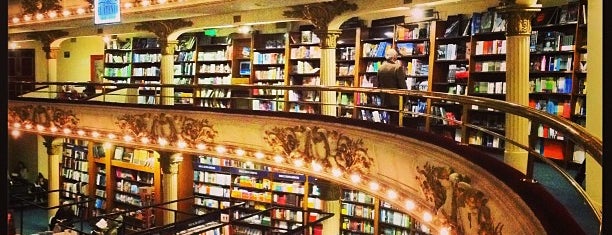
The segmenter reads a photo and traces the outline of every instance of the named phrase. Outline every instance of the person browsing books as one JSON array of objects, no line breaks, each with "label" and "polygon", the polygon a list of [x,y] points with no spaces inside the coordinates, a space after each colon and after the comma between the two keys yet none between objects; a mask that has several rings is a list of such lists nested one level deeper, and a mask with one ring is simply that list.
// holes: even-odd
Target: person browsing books
[{"label": "person browsing books", "polygon": [[[385,55],[385,60],[380,66],[377,73],[378,81],[378,88],[407,89],[406,83],[405,79],[406,75],[405,69],[401,62],[398,59],[398,53],[395,49],[391,48],[386,50]],[[382,107],[389,109],[398,110],[399,108],[399,97],[395,95],[383,94],[382,97]],[[389,115],[389,119],[388,123],[398,125],[399,113],[395,112],[391,112]]]}]

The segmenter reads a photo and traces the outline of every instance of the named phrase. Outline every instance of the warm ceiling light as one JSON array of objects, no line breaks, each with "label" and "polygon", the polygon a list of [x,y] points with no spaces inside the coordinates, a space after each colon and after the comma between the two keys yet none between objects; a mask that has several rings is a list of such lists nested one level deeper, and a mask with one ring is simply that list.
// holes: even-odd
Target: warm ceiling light
[{"label": "warm ceiling light", "polygon": [[150,5],[151,4],[150,0],[142,0],[141,3],[141,5],[146,7]]},{"label": "warm ceiling light", "polygon": [[353,183],[357,183],[360,182],[361,179],[359,175],[357,174],[351,174],[350,178]]},{"label": "warm ceiling light", "polygon": [[265,155],[264,154],[260,152],[256,152],[255,154],[254,152],[254,156],[258,159],[261,159],[265,157]]},{"label": "warm ceiling light", "polygon": [[13,17],[12,20],[13,23],[19,23],[20,22],[20,18],[16,17]]},{"label": "warm ceiling light", "polygon": [[52,18],[52,19],[57,17],[57,12],[55,11],[52,11],[48,12],[49,17]]},{"label": "warm ceiling light", "polygon": [[166,139],[163,138],[159,138],[158,140],[158,144],[162,146],[168,145],[166,144],[168,143]]},{"label": "warm ceiling light", "polygon": [[41,125],[37,125],[36,127],[38,131],[43,131],[44,129],[45,128]]},{"label": "warm ceiling light", "polygon": [[379,189],[380,187],[380,185],[376,182],[370,182],[369,185],[371,190],[375,191]]},{"label": "warm ceiling light", "polygon": [[32,129],[33,125],[32,127],[32,124],[29,124],[29,123],[25,125],[25,129],[29,130]]},{"label": "warm ceiling light", "polygon": [[18,130],[13,130],[11,133],[12,136],[16,138],[20,136],[20,131]]},{"label": "warm ceiling light", "polygon": [[334,177],[340,177],[342,175],[342,171],[336,168],[333,168],[331,172]]},{"label": "warm ceiling light", "polygon": [[145,144],[149,143],[150,139],[149,141],[149,138],[146,137],[142,137],[141,136],[140,141]]},{"label": "warm ceiling light", "polygon": [[410,211],[415,209],[416,207],[416,206],[415,202],[411,200],[407,200],[405,203],[405,205],[406,209]]},{"label": "warm ceiling light", "polygon": [[202,143],[200,143],[196,145],[196,147],[198,150],[202,150],[206,148],[206,145]]},{"label": "warm ceiling light", "polygon": [[125,3],[124,4],[124,8],[128,9],[133,7],[133,3],[131,2],[127,2]]},{"label": "warm ceiling light", "polygon": [[413,8],[410,10],[410,14],[413,18],[418,19],[420,19],[424,18],[425,13],[424,9],[420,8]]},{"label": "warm ceiling light", "polygon": [[302,167],[304,163],[305,162],[301,159],[297,159],[294,161],[294,165],[297,167]]},{"label": "warm ceiling light", "polygon": [[423,215],[423,220],[428,223],[432,221],[433,217],[431,213],[427,212],[424,212]]},{"label": "warm ceiling light", "polygon": [[107,150],[111,148],[112,146],[113,145],[109,142],[105,142],[103,145],[103,148]]},{"label": "warm ceiling light", "polygon": [[391,199],[395,199],[397,197],[397,193],[393,190],[389,190],[387,193],[387,196]]},{"label": "warm ceiling light", "polygon": [[80,137],[81,136],[85,135],[85,131],[81,130],[78,130],[77,133]]},{"label": "warm ceiling light", "polygon": [[241,25],[243,26],[239,26],[237,30],[239,32],[237,33],[244,34],[248,34],[250,31],[251,33],[252,27],[247,25]]},{"label": "warm ceiling light", "polygon": [[65,17],[72,15],[70,14],[72,13],[68,10],[64,10],[63,12],[62,10],[62,15]]},{"label": "warm ceiling light", "polygon": [[241,157],[245,155],[245,151],[241,149],[237,149],[235,152],[236,152],[236,155]]},{"label": "warm ceiling light", "polygon": [[72,131],[68,128],[64,128],[63,131],[64,134],[70,134],[71,132]]},{"label": "warm ceiling light", "polygon": [[220,145],[216,147],[215,150],[220,154],[222,154],[226,152],[227,150],[224,146]]},{"label": "warm ceiling light", "polygon": [[15,123],[12,125],[16,128],[20,128],[21,126],[21,124],[19,123]]},{"label": "warm ceiling light", "polygon": [[31,20],[31,16],[30,15],[26,15],[25,14],[24,19],[26,22]]},{"label": "warm ceiling light", "polygon": [[110,133],[109,133],[107,137],[110,139],[115,139],[116,137],[114,134]]},{"label": "warm ceiling light", "polygon": [[84,8],[78,8],[76,12],[77,12],[78,15],[82,15],[86,13],[84,12],[86,12]]},{"label": "warm ceiling light", "polygon": [[440,230],[440,235],[450,235],[450,229],[449,227],[445,227]]},{"label": "warm ceiling light", "polygon": [[17,43],[15,42],[10,42],[9,44],[9,48],[12,49],[17,49],[19,47]]},{"label": "warm ceiling light", "polygon": [[274,158],[274,161],[277,163],[281,163],[284,159],[282,156],[278,155],[277,154]]},{"label": "warm ceiling light", "polygon": [[133,137],[128,135],[124,135],[126,136],[123,136],[123,140],[127,142],[131,142],[133,139]]},{"label": "warm ceiling light", "polygon": [[50,128],[51,133],[52,132],[56,132],[58,130],[57,127],[53,126]]},{"label": "warm ceiling light", "polygon": [[100,136],[100,133],[96,132],[98,131],[93,131],[92,133],[92,137],[97,138]]},{"label": "warm ceiling light", "polygon": [[318,163],[313,161],[311,164],[312,167],[314,171],[318,172],[322,170],[322,166]]},{"label": "warm ceiling light", "polygon": [[35,17],[37,20],[41,20],[44,19],[44,15],[41,13],[37,13]]},{"label": "warm ceiling light", "polygon": [[187,147],[187,143],[184,141],[179,141],[177,144],[178,147],[182,149],[183,148]]},{"label": "warm ceiling light", "polygon": [[167,2],[167,0],[159,0],[157,1],[159,4],[163,4]]}]

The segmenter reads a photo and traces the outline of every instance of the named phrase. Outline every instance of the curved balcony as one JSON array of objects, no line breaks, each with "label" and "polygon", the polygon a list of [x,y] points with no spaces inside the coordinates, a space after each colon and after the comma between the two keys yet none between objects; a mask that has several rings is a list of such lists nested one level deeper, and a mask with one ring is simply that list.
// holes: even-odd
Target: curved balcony
[{"label": "curved balcony", "polygon": [[[503,196],[501,192],[515,194],[522,202],[512,201],[514,205],[506,205],[512,213],[504,215],[518,218],[519,224],[533,216],[541,225],[528,225],[542,228],[547,234],[600,234],[602,213],[567,169],[536,151],[533,147],[505,138],[503,129],[480,123],[468,123],[465,118],[442,116],[432,110],[431,106],[453,105],[465,110],[471,110],[476,107],[480,110],[516,115],[530,120],[531,125],[544,125],[554,129],[563,140],[582,148],[601,168],[602,156],[602,141],[591,135],[582,127],[566,119],[527,107],[489,98],[420,91],[360,88],[304,86],[230,85],[179,85],[63,83],[11,83],[13,93],[9,105],[9,130],[49,135],[101,140],[97,137],[82,135],[68,131],[53,131],[47,126],[40,127],[23,113],[14,112],[21,107],[37,104],[62,108],[69,107],[80,107],[86,112],[98,112],[102,109],[111,113],[137,113],[146,110],[162,113],[169,111],[193,115],[201,114],[212,119],[219,116],[230,117],[221,126],[238,132],[242,129],[235,128],[237,121],[247,128],[255,129],[270,122],[277,122],[281,127],[278,133],[268,130],[268,137],[277,136],[299,124],[325,128],[321,131],[342,130],[355,136],[372,135],[370,139],[364,137],[366,142],[371,141],[370,151],[392,152],[400,157],[377,156],[373,161],[380,166],[393,167],[395,162],[400,162],[394,167],[410,166],[424,172],[435,167],[428,164],[427,157],[436,164],[447,160],[446,164],[476,174],[491,176],[482,186],[492,187],[480,191],[492,190],[488,200],[513,200],[512,196]],[[423,212],[438,212],[443,206],[425,197],[418,198],[415,182],[392,178],[394,174],[385,174],[385,169],[376,169],[374,173],[358,171],[364,180],[376,180],[389,189],[397,189],[392,197],[386,192],[358,184],[348,176],[336,176],[330,166],[321,173],[313,169],[308,169],[278,162],[274,157],[267,157],[256,161],[278,167],[307,173],[342,184],[359,188],[391,201],[395,198],[415,198],[419,211],[410,213],[421,220],[428,221]],[[464,139],[459,141],[443,137],[436,133],[436,125],[442,125],[446,128],[480,132],[497,138],[507,145],[517,146],[528,153],[528,167],[524,174],[507,165],[500,157],[504,147],[499,147],[497,154],[488,152]],[[183,152],[208,152],[212,154],[234,153],[237,160],[243,157],[236,154],[238,149],[246,150],[252,157],[261,150],[255,147],[260,140],[250,139],[248,131],[245,138],[220,141],[224,151],[208,142],[204,142],[202,147],[195,142],[185,143],[187,147],[171,142],[162,143],[158,137],[146,142],[133,144]],[[404,105],[395,109],[387,109],[376,106],[376,102],[344,103],[340,94],[367,95],[390,94],[399,97],[402,105],[419,99],[427,105],[426,109],[414,109]],[[86,97],[77,95],[68,99],[56,89],[65,85],[78,86],[94,85],[97,92]],[[371,118],[369,122],[359,115],[345,116],[346,110],[351,110],[354,115],[360,109],[398,115],[397,123],[383,123],[385,119]],[[569,185],[575,190],[569,200],[583,202],[588,206],[580,208],[570,206],[566,195],[560,195],[548,186],[561,181]],[[537,178],[539,164],[555,171],[553,178]],[[310,93],[319,99],[308,100],[292,99],[283,94]],[[118,136],[122,135],[121,131],[106,128],[96,129],[94,125],[81,130],[113,133]],[[445,232],[447,224],[437,221],[430,223],[433,231]],[[203,108],[202,97],[227,104]],[[232,97],[203,94],[232,90]],[[176,97],[174,91],[191,91],[192,96]],[[503,207],[498,204],[494,215],[499,222],[505,220],[498,211]],[[253,110],[253,104],[270,104],[259,106],[275,112]],[[404,157],[417,150],[420,155],[415,160]],[[265,156],[275,156],[275,148],[269,148]],[[518,231],[518,227],[504,228],[504,233]],[[301,109],[292,104],[312,106],[312,109]],[[270,92],[265,96],[253,95],[265,90]],[[275,147],[287,149],[287,141]],[[304,110],[314,113],[303,114],[293,112]],[[270,141],[261,143],[274,146],[274,142]],[[394,163],[384,165],[385,158]],[[471,172],[468,168],[483,168]],[[530,210],[520,210],[522,204]],[[406,206],[397,200],[398,207]],[[291,146],[290,151],[300,147]],[[413,125],[421,120],[423,124]],[[292,159],[289,153],[285,159]],[[425,173],[421,176],[434,176]],[[244,143],[252,140],[254,144]],[[474,177],[476,182],[482,178]]]}]

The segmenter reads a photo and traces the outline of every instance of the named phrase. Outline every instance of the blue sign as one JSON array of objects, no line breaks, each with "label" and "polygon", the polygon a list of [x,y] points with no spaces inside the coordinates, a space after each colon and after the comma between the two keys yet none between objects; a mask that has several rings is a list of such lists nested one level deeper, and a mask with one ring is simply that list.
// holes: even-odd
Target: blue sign
[{"label": "blue sign", "polygon": [[121,7],[120,0],[94,0],[94,24],[100,24],[119,23],[121,20]]}]

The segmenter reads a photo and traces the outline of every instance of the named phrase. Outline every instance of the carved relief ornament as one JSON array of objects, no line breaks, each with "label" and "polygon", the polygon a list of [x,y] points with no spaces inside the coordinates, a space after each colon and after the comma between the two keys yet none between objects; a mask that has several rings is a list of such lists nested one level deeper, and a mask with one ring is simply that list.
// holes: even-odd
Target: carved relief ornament
[{"label": "carved relief ornament", "polygon": [[57,30],[54,30],[50,31],[46,31],[27,34],[27,38],[34,40],[40,41],[43,45],[42,48],[46,53],[46,58],[49,59],[56,59],[57,57],[57,49],[53,49],[50,47],[52,42],[58,39],[69,35],[69,33],[65,31]]},{"label": "carved relief ornament", "polygon": [[72,110],[66,110],[58,108],[39,105],[27,105],[23,106],[12,107],[8,109],[8,123],[20,123],[23,125],[29,124],[35,126],[39,125],[46,128],[54,127],[59,129],[64,128],[73,128],[79,125],[79,119]]},{"label": "carved relief ornament", "polygon": [[158,38],[160,45],[162,49],[162,55],[172,55],[174,52],[174,47],[177,41],[171,42],[168,41],[168,36],[172,33],[178,29],[192,26],[193,22],[180,19],[173,19],[169,20],[149,21],[139,23],[133,28],[136,30],[153,32]]}]

